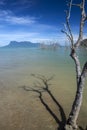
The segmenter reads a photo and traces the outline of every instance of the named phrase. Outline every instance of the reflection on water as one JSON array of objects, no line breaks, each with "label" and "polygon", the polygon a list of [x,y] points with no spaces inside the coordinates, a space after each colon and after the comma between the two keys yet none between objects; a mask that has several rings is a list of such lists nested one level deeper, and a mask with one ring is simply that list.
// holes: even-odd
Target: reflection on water
[{"label": "reflection on water", "polygon": [[[51,75],[55,75],[55,77],[53,81],[51,81],[52,83],[51,89],[56,98],[60,101],[65,110],[66,114],[67,115],[68,115],[74,96],[76,90],[75,85],[76,84],[75,79],[75,74],[74,63],[70,57],[69,58],[70,49],[60,48],[56,51],[48,50],[35,49],[29,48],[25,49],[25,48],[16,49],[16,48],[12,49],[8,49],[2,48],[4,49],[0,49],[0,99],[1,97],[0,106],[1,106],[0,111],[0,116],[1,114],[0,120],[0,124],[1,130],[23,130],[27,129],[31,130],[49,130],[53,129],[54,125],[55,125],[52,120],[50,116],[48,120],[44,120],[50,115],[48,113],[44,114],[45,112],[44,108],[41,105],[37,99],[38,98],[32,99],[32,94],[27,93],[20,89],[20,86],[26,85],[29,86],[33,84],[35,79],[34,79],[29,75],[34,74],[41,74],[50,77]],[[79,121],[82,125],[86,125],[87,115],[87,106],[86,104],[87,100],[86,91],[85,90],[84,95],[84,99]],[[82,66],[87,58],[87,50],[81,49],[78,52],[81,62]],[[33,127],[32,124],[34,122],[36,121],[36,123]],[[38,122],[42,122],[44,119],[43,126],[42,124]],[[51,124],[49,128],[49,126],[50,122]],[[84,89],[87,90],[87,88]]]}]

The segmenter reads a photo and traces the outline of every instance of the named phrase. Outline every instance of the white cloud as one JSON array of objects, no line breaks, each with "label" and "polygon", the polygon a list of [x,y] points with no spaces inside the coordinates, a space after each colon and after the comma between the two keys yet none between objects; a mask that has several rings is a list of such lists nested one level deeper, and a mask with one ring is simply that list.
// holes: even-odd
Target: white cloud
[{"label": "white cloud", "polygon": [[30,17],[28,16],[26,17],[22,16],[24,17],[16,16],[12,13],[12,12],[8,10],[9,11],[4,10],[0,10],[0,20],[11,24],[20,24],[24,25],[28,24],[32,24],[36,22],[36,18],[34,17]]},{"label": "white cloud", "polygon": [[24,24],[22,25],[28,24],[32,24],[36,22],[34,18],[32,17],[23,17],[11,16],[7,16],[5,20],[7,21],[5,22],[8,22],[12,24]]}]

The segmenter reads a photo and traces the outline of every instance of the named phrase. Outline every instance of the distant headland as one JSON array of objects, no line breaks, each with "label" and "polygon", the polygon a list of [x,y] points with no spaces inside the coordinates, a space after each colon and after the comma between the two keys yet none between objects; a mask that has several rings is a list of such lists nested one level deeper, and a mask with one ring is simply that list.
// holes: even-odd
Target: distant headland
[{"label": "distant headland", "polygon": [[7,45],[3,46],[3,48],[35,48],[48,49],[56,49],[61,46],[60,45],[60,44],[56,42],[57,43],[53,42],[55,43],[52,42],[48,44],[44,43],[33,43],[29,41],[22,41],[20,42],[16,41],[12,41]]},{"label": "distant headland", "polygon": [[35,47],[39,47],[40,45],[40,43],[33,43],[29,41],[20,41],[22,42],[15,41],[11,41],[8,45],[2,46],[5,48],[26,48]]}]

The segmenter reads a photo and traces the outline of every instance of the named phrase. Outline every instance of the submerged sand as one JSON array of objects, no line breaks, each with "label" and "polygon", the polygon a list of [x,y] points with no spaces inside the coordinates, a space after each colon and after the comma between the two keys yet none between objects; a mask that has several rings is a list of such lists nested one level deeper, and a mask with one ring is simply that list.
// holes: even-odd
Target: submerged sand
[{"label": "submerged sand", "polygon": [[[6,50],[0,51],[0,104],[0,130],[56,130],[59,126],[59,124],[57,123],[52,115],[41,102],[38,93],[30,91],[24,91],[23,86],[31,87],[32,86],[36,83],[36,79],[35,78],[30,76],[32,74],[31,73],[44,75],[47,77],[54,75],[54,78],[50,81],[51,85],[49,88],[54,97],[55,97],[60,105],[63,112],[65,113],[66,117],[68,117],[74,98],[76,89],[75,74],[74,66],[72,60],[67,58],[69,53],[64,51],[59,50],[58,52],[46,51],[37,50],[35,51],[22,49],[19,54],[19,50]],[[78,120],[78,124],[83,128],[85,128],[87,124],[87,86],[87,81],[86,83],[84,93],[84,97],[83,102]],[[47,92],[43,92],[43,99],[45,103],[57,117],[59,121],[62,121],[60,108],[52,99]],[[86,51],[83,57],[87,55]],[[40,82],[42,86],[43,88],[43,86],[42,82]],[[83,59],[86,60],[86,57]]]}]

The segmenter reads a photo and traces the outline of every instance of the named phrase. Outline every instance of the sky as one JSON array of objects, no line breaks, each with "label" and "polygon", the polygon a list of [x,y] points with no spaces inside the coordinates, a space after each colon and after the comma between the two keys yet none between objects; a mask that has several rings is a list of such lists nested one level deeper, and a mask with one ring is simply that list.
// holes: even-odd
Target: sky
[{"label": "sky", "polygon": [[[67,8],[67,1],[69,1],[70,0],[65,1],[67,0],[0,0],[0,46],[3,46],[9,44],[10,41],[24,41],[39,42],[43,42],[56,41],[62,44],[64,44],[67,39],[65,35],[62,32],[61,34],[61,29],[63,29],[63,25],[65,22],[65,11]],[[77,37],[77,33],[79,21],[79,14],[80,10],[75,7],[73,7],[72,11],[71,25],[74,36]],[[82,1],[80,0],[72,0],[76,3]]]}]

